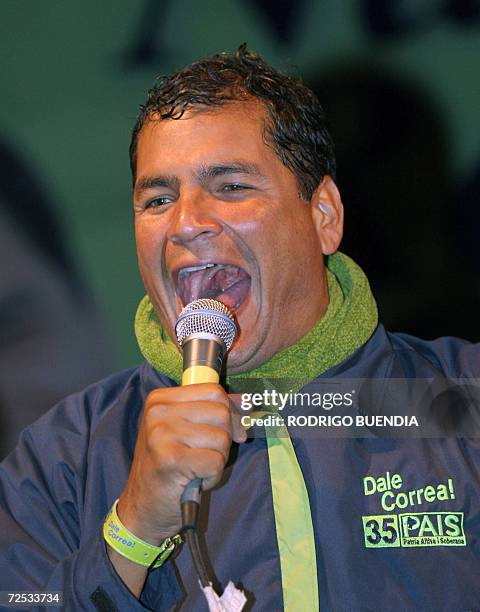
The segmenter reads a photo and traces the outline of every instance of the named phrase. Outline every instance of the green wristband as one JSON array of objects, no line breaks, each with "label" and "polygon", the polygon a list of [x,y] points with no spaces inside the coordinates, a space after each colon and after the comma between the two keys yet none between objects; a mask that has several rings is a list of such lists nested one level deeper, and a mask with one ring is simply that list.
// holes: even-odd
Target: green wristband
[{"label": "green wristband", "polygon": [[177,534],[164,540],[160,546],[154,546],[142,540],[129,531],[121,522],[118,517],[116,509],[119,500],[117,499],[114,503],[105,520],[103,528],[103,535],[106,542],[117,552],[124,557],[135,563],[145,567],[155,569],[161,566],[168,558],[174,550],[182,541],[181,536]]}]

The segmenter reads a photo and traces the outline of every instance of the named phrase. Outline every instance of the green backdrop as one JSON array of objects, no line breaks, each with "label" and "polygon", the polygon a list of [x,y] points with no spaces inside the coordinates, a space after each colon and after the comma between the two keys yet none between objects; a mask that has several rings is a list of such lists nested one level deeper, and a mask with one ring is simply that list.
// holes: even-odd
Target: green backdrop
[{"label": "green backdrop", "polygon": [[[281,43],[272,25],[252,2],[217,0],[157,2],[158,15],[151,21],[145,11],[154,5],[147,1],[2,0],[0,11],[1,68],[0,133],[29,160],[56,204],[67,243],[108,320],[118,368],[139,361],[131,320],[143,290],[137,273],[132,230],[130,181],[127,152],[130,132],[139,105],[155,76],[180,66],[204,54],[234,48],[244,41],[278,67],[290,69],[305,76],[349,58],[374,60],[414,80],[435,99],[450,136],[452,166],[458,178],[469,171],[480,154],[480,86],[479,71],[480,31],[478,25],[465,26],[436,14],[439,2],[419,2],[417,6],[426,17],[424,25],[399,38],[373,38],[362,18],[358,1],[325,0],[305,2],[291,33],[291,44]],[[135,61],[135,52],[147,30],[154,34],[154,50],[148,62]],[[405,3],[414,14],[416,3]],[[35,206],[34,201],[18,205]]]}]

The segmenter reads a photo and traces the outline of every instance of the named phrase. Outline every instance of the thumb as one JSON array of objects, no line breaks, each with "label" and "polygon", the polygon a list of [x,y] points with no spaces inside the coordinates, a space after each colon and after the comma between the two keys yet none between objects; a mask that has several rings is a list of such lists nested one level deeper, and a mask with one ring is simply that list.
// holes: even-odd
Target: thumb
[{"label": "thumb", "polygon": [[229,402],[232,426],[232,438],[235,442],[240,443],[244,443],[247,439],[247,435],[246,428],[242,425],[241,418],[245,411],[241,409],[241,394],[229,394]]}]

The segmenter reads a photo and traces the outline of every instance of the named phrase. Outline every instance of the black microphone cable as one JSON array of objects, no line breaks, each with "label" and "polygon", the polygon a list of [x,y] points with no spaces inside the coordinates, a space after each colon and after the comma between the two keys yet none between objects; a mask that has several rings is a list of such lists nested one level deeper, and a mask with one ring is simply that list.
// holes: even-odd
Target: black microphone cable
[{"label": "black microphone cable", "polygon": [[202,588],[207,587],[211,585],[206,567],[198,541],[197,527],[198,523],[199,507],[199,503],[191,500],[181,502],[182,527],[181,531],[184,536],[189,548],[193,563]]}]

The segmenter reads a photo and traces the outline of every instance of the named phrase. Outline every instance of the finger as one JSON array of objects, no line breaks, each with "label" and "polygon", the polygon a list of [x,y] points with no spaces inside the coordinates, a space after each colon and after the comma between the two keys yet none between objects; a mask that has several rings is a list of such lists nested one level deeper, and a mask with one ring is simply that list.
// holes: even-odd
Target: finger
[{"label": "finger", "polygon": [[241,419],[243,411],[239,412],[237,407],[240,395],[238,394],[230,394],[229,397],[230,402],[231,428],[231,432],[232,438],[235,442],[240,443],[244,443],[247,439],[247,433],[245,427],[241,424]]},{"label": "finger", "polygon": [[211,489],[215,486],[220,482],[222,478],[223,473],[224,472],[220,473],[216,476],[209,478],[203,479],[202,482],[202,490],[206,491]]},{"label": "finger", "polygon": [[182,387],[167,387],[153,390],[147,397],[146,402],[146,406],[150,406],[156,404],[175,402],[176,403],[189,402],[197,400],[209,400],[221,403],[228,404],[228,397],[223,387],[216,383],[203,383],[199,384],[195,384]]},{"label": "finger", "polygon": [[230,406],[231,408],[234,412],[243,413],[245,412],[245,410],[242,406],[242,394],[238,393],[229,393],[228,396],[230,402]]},{"label": "finger", "polygon": [[196,424],[194,428],[189,421],[182,419],[176,419],[175,422],[170,421],[164,426],[160,423],[157,430],[158,442],[153,442],[159,450],[157,454],[162,455],[162,449],[166,448],[162,441],[165,437],[165,427],[168,427],[168,432],[171,443],[179,443],[189,448],[213,450],[220,452],[226,461],[228,458],[232,441],[232,437],[230,431],[207,424]]},{"label": "finger", "polygon": [[228,405],[221,403],[209,401],[193,401],[188,403],[164,404],[151,406],[148,411],[147,424],[155,426],[158,421],[163,421],[167,419],[172,419],[179,418],[188,421],[193,424],[199,424],[204,423],[223,428],[229,432],[231,429],[231,414]]},{"label": "finger", "polygon": [[189,481],[199,478],[204,480],[220,478],[226,463],[226,460],[222,453],[214,450],[206,449],[193,449],[187,448],[184,453],[184,467],[181,473],[188,477]]}]

